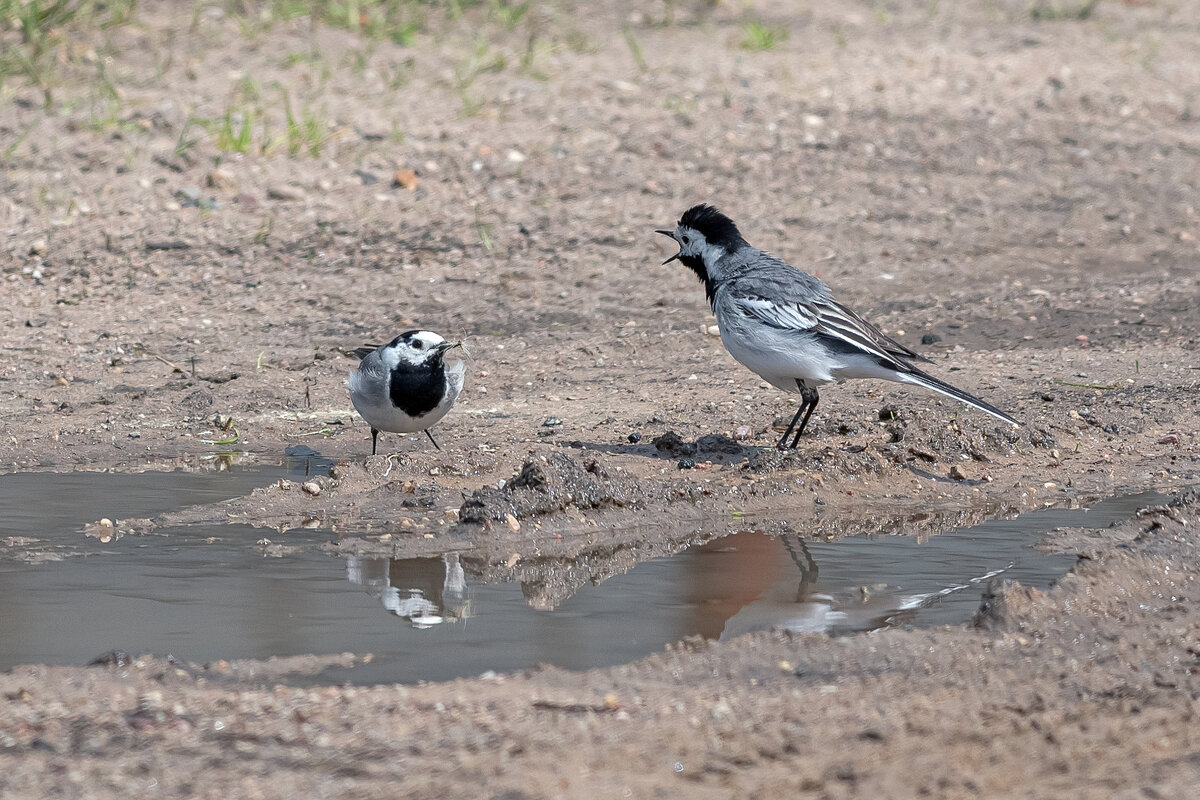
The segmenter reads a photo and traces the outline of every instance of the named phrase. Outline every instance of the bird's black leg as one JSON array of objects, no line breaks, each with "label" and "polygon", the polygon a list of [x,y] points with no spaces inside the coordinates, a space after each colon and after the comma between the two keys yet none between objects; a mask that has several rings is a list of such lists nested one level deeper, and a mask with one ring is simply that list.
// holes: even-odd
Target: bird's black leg
[{"label": "bird's black leg", "polygon": [[802,403],[781,438],[777,444],[776,449],[781,450],[786,449],[788,437],[792,432],[801,416],[805,412],[808,400],[802,396]]},{"label": "bird's black leg", "polygon": [[802,401],[802,409],[807,405],[807,410],[796,432],[791,445],[792,450],[796,448],[800,437],[804,431],[811,416],[818,404],[819,400],[819,395],[816,389],[807,385],[802,381],[797,381],[801,391]]},{"label": "bird's black leg", "polygon": [[376,455],[377,446],[377,442],[379,431],[373,427],[371,428],[372,438],[372,455]]},{"label": "bird's black leg", "polygon": [[430,440],[438,451],[441,449],[432,435],[430,430],[426,429],[425,431]]}]

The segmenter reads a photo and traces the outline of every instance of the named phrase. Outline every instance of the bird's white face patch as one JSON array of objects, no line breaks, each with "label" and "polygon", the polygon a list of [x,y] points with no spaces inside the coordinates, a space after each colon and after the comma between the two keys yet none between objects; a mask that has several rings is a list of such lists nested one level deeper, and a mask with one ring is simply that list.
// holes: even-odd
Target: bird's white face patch
[{"label": "bird's white face patch", "polygon": [[438,345],[443,344],[446,340],[437,333],[430,331],[419,331],[407,340],[402,340],[384,348],[381,355],[385,365],[390,370],[402,362],[414,365],[424,363],[436,349]]},{"label": "bird's white face patch", "polygon": [[674,237],[680,248],[679,256],[684,259],[688,257],[699,259],[712,278],[720,277],[712,273],[718,261],[727,253],[725,247],[709,242],[702,233],[688,226],[678,225],[674,233]]}]

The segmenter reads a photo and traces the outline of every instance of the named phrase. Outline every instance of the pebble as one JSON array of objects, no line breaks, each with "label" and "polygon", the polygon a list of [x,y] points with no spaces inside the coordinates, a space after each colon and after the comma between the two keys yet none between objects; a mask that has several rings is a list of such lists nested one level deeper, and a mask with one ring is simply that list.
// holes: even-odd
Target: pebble
[{"label": "pebble", "polygon": [[507,527],[514,533],[518,533],[521,529],[521,525],[518,519],[513,514],[509,513],[505,518]]},{"label": "pebble", "polygon": [[733,436],[734,441],[747,441],[753,438],[753,429],[748,425],[742,425],[735,429]]},{"label": "pebble", "polygon": [[393,187],[403,188],[410,191],[415,191],[419,184],[419,179],[414,170],[410,169],[399,169],[394,171],[392,178],[392,183]]},{"label": "pebble", "polygon": [[237,182],[232,172],[224,168],[219,167],[209,172],[206,178],[206,185],[211,188],[224,191],[235,191],[237,188]]},{"label": "pebble", "polygon": [[292,201],[302,200],[306,197],[306,193],[302,188],[286,184],[274,184],[268,187],[267,192],[268,197],[275,200]]},{"label": "pebble", "polygon": [[319,495],[322,491],[320,485],[313,481],[309,481],[302,484],[302,490],[306,493],[314,497]]},{"label": "pebble", "polygon": [[706,327],[705,331],[708,335],[716,337],[720,337],[720,330],[719,326],[714,324]]},{"label": "pebble", "polygon": [[677,467],[681,470],[694,469],[696,465],[693,459],[688,457],[681,457],[677,463]]},{"label": "pebble", "polygon": [[632,444],[637,444],[641,439],[641,433],[630,433],[627,438],[628,442]]},{"label": "pebble", "polygon": [[1163,444],[1178,445],[1180,441],[1179,436],[1175,434],[1167,434],[1160,439],[1160,443]]},{"label": "pebble", "polygon": [[545,419],[542,424],[543,427],[555,427],[560,426],[564,423],[561,419],[556,416],[550,416]]},{"label": "pebble", "polygon": [[949,470],[949,478],[953,480],[966,480],[966,475],[961,470],[958,465],[952,465]]},{"label": "pebble", "polygon": [[922,336],[921,341],[921,345],[931,345],[942,341],[942,338],[938,335],[934,333],[927,333]]},{"label": "pebble", "polygon": [[48,250],[48,243],[46,239],[42,238],[36,240],[30,245],[29,252],[30,255],[45,255]]}]

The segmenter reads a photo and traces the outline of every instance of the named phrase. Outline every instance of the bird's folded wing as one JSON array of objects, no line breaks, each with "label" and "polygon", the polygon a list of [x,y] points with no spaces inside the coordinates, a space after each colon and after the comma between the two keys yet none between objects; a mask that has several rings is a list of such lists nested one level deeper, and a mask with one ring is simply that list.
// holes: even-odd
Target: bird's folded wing
[{"label": "bird's folded wing", "polygon": [[777,303],[766,298],[747,296],[733,297],[735,305],[744,313],[776,328],[801,332],[810,332],[820,324],[819,318],[808,305],[797,303]]},{"label": "bird's folded wing", "polygon": [[828,337],[871,355],[890,365],[903,366],[897,359],[921,358],[917,354],[886,336],[874,326],[849,309],[836,302],[795,302],[779,303],[762,297],[742,296],[733,298],[735,305],[744,313],[776,328]]}]

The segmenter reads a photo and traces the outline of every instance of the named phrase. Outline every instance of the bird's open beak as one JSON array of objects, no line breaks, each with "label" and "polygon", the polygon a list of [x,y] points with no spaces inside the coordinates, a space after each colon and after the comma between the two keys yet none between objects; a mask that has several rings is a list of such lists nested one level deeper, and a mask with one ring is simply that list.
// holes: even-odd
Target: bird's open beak
[{"label": "bird's open beak", "polygon": [[[675,241],[674,233],[666,230],[656,230],[655,232],[666,236]],[[680,254],[678,252],[662,262],[664,265],[678,258]]]},{"label": "bird's open beak", "polygon": [[451,349],[460,348],[466,355],[470,356],[470,354],[463,341],[451,342],[446,341],[436,346],[440,353],[444,353]]}]

